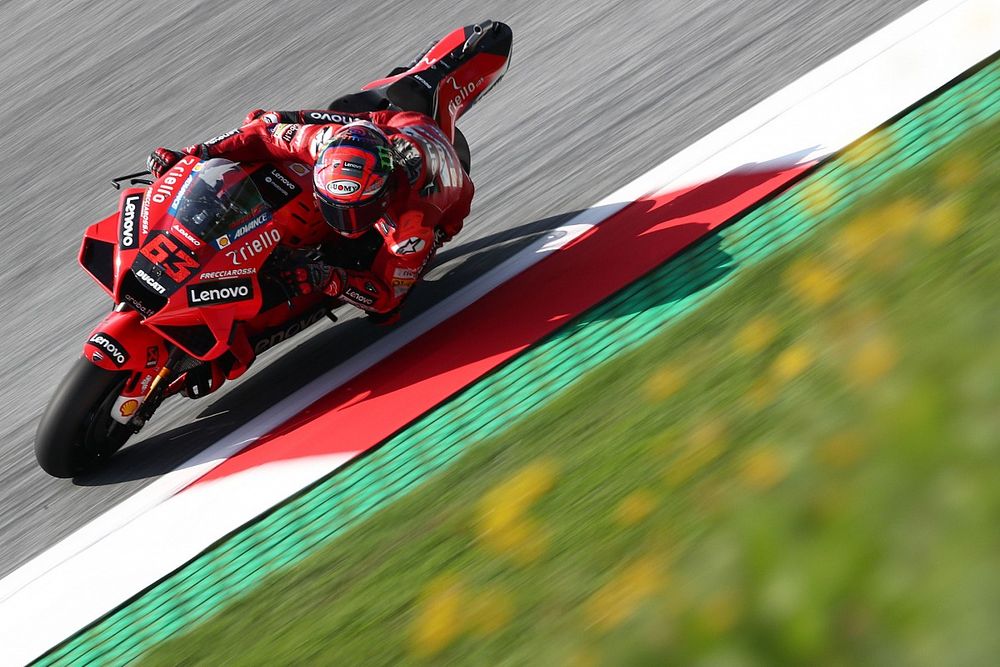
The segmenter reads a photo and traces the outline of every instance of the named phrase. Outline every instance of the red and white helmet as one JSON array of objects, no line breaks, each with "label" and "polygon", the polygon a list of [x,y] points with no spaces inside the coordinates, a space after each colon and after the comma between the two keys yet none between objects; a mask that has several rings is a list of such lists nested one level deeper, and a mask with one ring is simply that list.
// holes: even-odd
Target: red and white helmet
[{"label": "red and white helmet", "polygon": [[313,172],[314,187],[317,204],[327,223],[342,235],[353,238],[362,235],[383,216],[388,205],[390,178],[394,168],[393,151],[389,140],[380,128],[368,121],[357,121],[345,125],[334,133],[329,144],[321,151]]}]

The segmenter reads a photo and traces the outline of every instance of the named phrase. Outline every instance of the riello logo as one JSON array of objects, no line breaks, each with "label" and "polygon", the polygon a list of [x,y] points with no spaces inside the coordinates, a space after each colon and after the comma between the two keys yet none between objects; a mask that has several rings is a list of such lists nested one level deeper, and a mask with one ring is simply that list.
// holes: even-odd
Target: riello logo
[{"label": "riello logo", "polygon": [[175,187],[180,181],[185,172],[186,168],[198,159],[192,156],[188,156],[180,161],[165,174],[163,180],[157,185],[151,198],[153,202],[160,204],[164,203],[174,196],[175,191]]}]

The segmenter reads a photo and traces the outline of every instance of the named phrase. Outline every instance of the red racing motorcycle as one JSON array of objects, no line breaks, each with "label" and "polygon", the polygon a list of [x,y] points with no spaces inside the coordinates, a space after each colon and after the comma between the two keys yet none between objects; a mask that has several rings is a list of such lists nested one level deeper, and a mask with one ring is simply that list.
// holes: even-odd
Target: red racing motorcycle
[{"label": "red racing motorcycle", "polygon": [[[50,476],[69,477],[98,468],[146,424],[165,398],[181,393],[195,399],[244,374],[255,357],[318,322],[339,304],[320,293],[298,294],[286,288],[277,276],[292,252],[332,252],[326,226],[311,214],[313,203],[311,167],[297,162],[241,164],[218,158],[206,160],[187,155],[156,181],[140,180],[148,171],[115,179],[114,186],[131,181],[120,194],[118,211],[86,229],[78,262],[114,301],[114,307],[86,339],[82,353],[43,412],[34,443],[38,463]],[[454,123],[503,77],[509,64],[513,33],[504,23],[487,21],[451,32],[408,68],[396,68],[390,76],[370,83],[361,91],[332,101],[328,120],[337,123],[336,114],[391,109],[418,111],[432,117],[455,146],[467,171],[470,166],[468,145]],[[265,296],[282,290],[278,305]]]}]

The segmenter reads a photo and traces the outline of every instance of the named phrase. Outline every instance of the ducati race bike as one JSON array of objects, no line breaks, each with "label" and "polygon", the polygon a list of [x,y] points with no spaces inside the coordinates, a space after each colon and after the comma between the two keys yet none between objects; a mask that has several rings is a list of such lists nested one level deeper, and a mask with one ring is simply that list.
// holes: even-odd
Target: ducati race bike
[{"label": "ducati race bike", "polygon": [[[113,308],[84,341],[82,352],[46,407],[36,433],[35,452],[39,465],[50,475],[67,478],[100,467],[147,423],[164,399],[180,393],[192,398],[204,396],[243,373],[257,356],[325,318],[340,303],[320,293],[300,294],[284,286],[278,275],[292,253],[331,253],[328,228],[317,215],[303,215],[314,210],[311,167],[297,162],[245,163],[185,156],[156,181],[142,180],[147,171],[114,179],[114,186],[130,182],[120,193],[117,212],[88,227],[79,252],[79,263],[113,300]],[[325,112],[315,112],[314,122],[337,122],[336,114],[391,109],[417,111],[432,117],[455,147],[466,170],[470,168],[469,147],[454,123],[505,75],[511,54],[512,32],[504,23],[486,21],[452,31],[409,67],[399,68],[357,92],[334,100]]]}]

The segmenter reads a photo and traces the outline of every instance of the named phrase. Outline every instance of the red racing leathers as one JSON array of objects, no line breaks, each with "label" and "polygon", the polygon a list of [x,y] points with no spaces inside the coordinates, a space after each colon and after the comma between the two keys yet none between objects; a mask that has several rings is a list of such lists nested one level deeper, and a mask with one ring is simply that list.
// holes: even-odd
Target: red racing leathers
[{"label": "red racing leathers", "polygon": [[369,312],[383,314],[395,311],[421,275],[439,245],[459,232],[470,209],[474,188],[453,147],[432,119],[420,113],[405,111],[382,111],[352,114],[321,110],[251,113],[243,126],[206,143],[184,148],[183,152],[204,158],[221,157],[237,161],[274,161],[294,160],[314,166],[320,153],[336,130],[353,120],[369,120],[383,130],[399,154],[400,162],[392,177],[394,181],[386,216],[374,226],[383,240],[368,270],[344,269],[346,280],[340,298]]}]

